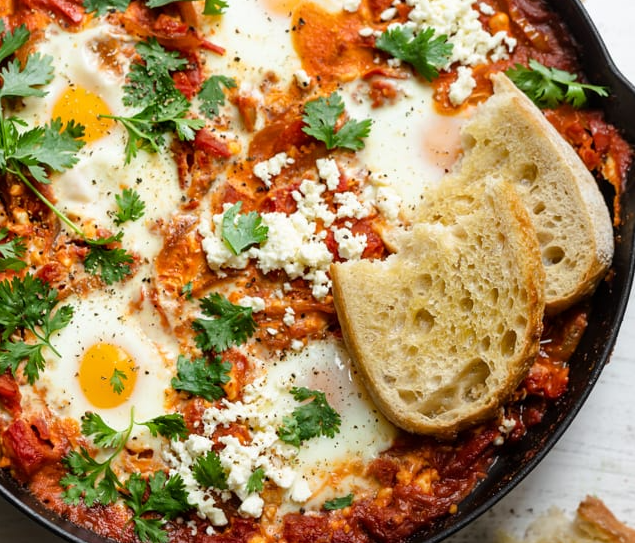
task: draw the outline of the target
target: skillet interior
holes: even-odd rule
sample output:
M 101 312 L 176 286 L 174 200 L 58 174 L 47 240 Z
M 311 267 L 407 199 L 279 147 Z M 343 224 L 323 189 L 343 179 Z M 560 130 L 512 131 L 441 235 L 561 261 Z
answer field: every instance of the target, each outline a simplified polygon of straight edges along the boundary
M 532 428 L 531 432 L 513 447 L 506 448 L 505 454 L 498 459 L 486 478 L 461 505 L 457 514 L 449 517 L 411 538 L 411 543 L 434 543 L 442 540 L 464 527 L 491 507 L 509 492 L 537 465 L 563 434 L 589 395 L 612 351 L 626 307 L 635 268 L 634 234 L 635 228 L 635 199 L 628 197 L 635 180 L 635 167 L 630 172 L 626 193 L 622 203 L 622 223 L 617 233 L 613 267 L 615 274 L 611 284 L 602 283 L 594 295 L 591 319 L 578 349 L 570 361 L 570 379 L 568 391 L 546 415 L 542 423 Z M 586 74 L 592 82 L 611 87 L 611 97 L 602 103 L 607 119 L 622 130 L 624 136 L 631 144 L 635 144 L 635 88 L 619 72 L 613 63 L 594 25 L 578 0 L 552 0 L 553 8 L 560 13 L 579 46 L 579 55 Z M 4 470 L 0 470 L 0 495 L 53 533 L 74 543 L 104 543 L 108 540 L 66 521 L 46 509 Z M 612 194 L 606 194 L 607 202 L 611 202 Z

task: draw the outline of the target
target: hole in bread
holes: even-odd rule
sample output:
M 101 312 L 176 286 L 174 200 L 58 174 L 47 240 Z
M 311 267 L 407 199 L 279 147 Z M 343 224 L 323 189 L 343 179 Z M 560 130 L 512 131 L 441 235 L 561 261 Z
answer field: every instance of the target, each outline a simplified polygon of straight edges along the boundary
M 536 179 L 538 175 L 538 169 L 536 165 L 532 163 L 526 163 L 521 166 L 519 173 L 520 183 L 527 185 L 531 185 Z
M 490 349 L 491 343 L 491 339 L 489 335 L 482 338 L 480 343 L 482 352 L 483 351 L 487 351 Z
M 418 330 L 422 333 L 426 334 L 431 331 L 435 324 L 435 318 L 426 308 L 420 308 L 415 314 L 414 319 L 414 323 Z
M 394 376 L 386 374 L 383 375 L 383 380 L 386 384 L 393 385 L 395 384 L 397 380 Z
M 459 301 L 461 309 L 467 312 L 469 312 L 472 310 L 474 303 L 472 299 L 468 296 L 466 296 Z
M 502 356 L 510 356 L 514 354 L 516 346 L 517 340 L 517 333 L 513 330 L 507 330 L 501 339 L 500 346 Z
M 410 406 L 418 402 L 418 396 L 411 390 L 400 389 L 397 391 L 400 398 L 406 405 Z
M 539 202 L 534 206 L 533 210 L 533 214 L 536 215 L 538 215 L 543 212 L 546 208 L 546 206 L 544 202 Z
M 546 231 L 542 231 L 544 232 L 538 232 L 537 234 L 538 240 L 541 245 L 546 245 L 552 241 L 554 237 L 553 233 Z
M 418 290 L 422 290 L 426 291 L 430 289 L 432 285 L 432 277 L 428 274 L 422 274 L 417 277 L 417 284 Z
M 464 150 L 465 151 L 466 151 L 472 148 L 476 145 L 476 140 L 472 135 L 468 134 L 463 134 L 461 144 Z
M 564 251 L 561 247 L 557 246 L 547 246 L 543 251 L 543 263 L 545 266 L 549 266 L 557 264 L 562 261 L 565 255 Z
M 495 304 L 498 302 L 499 298 L 499 292 L 498 288 L 494 287 L 489 292 L 489 300 L 491 304 Z

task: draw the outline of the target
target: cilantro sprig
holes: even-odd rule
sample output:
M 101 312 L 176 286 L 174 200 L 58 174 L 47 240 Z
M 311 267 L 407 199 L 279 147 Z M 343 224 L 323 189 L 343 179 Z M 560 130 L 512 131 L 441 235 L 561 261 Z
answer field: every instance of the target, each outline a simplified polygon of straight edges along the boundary
M 0 273 L 9 270 L 17 272 L 25 268 L 27 265 L 22 259 L 26 251 L 26 246 L 24 245 L 22 237 L 17 236 L 10 240 L 0 243 Z M 9 234 L 7 227 L 0 229 L 0 241 L 5 240 Z
M 222 88 L 228 89 L 235 88 L 236 84 L 235 80 L 226 76 L 218 75 L 212 75 L 204 82 L 197 96 L 201 102 L 200 110 L 207 118 L 212 118 L 219 114 L 219 107 L 225 103 L 225 95 Z
M 576 75 L 563 70 L 547 67 L 534 59 L 530 59 L 527 67 L 517 64 L 505 72 L 518 88 L 522 91 L 541 109 L 553 109 L 566 102 L 576 108 L 581 108 L 587 105 L 589 92 L 593 92 L 602 97 L 608 96 L 608 88 L 579 82 Z
M 372 119 L 367 119 L 360 121 L 350 119 L 336 131 L 336 125 L 345 108 L 341 96 L 334 91 L 328 98 L 323 97 L 307 102 L 304 107 L 304 114 L 302 118 L 306 126 L 302 128 L 303 132 L 326 144 L 328 150 L 338 147 L 353 151 L 357 151 L 364 148 L 364 139 L 369 135 Z
M 58 302 L 58 292 L 40 279 L 27 273 L 23 278 L 15 276 L 10 280 L 6 279 L 0 282 L 0 326 L 2 330 L 0 349 L 0 374 L 9 369 L 15 376 L 22 362 L 26 361 L 23 370 L 29 384 L 33 384 L 39 377 L 39 373 L 44 370 L 46 362 L 42 353 L 43 349 L 47 347 L 60 356 L 50 342 L 52 334 L 66 326 L 71 320 L 73 313 L 72 305 L 61 306 L 54 312 Z M 35 340 L 26 337 L 24 332 L 30 332 Z
M 114 11 L 125 11 L 128 7 L 131 0 L 84 0 L 83 4 L 87 13 L 94 13 L 99 16 L 104 15 L 109 12 Z M 210 15 L 219 15 L 223 13 L 229 4 L 223 0 L 205 0 L 205 4 L 203 13 Z M 146 4 L 151 8 L 155 8 L 160 7 L 174 3 L 178 1 L 194 1 L 192 0 L 148 0 Z
M 258 213 L 253 211 L 246 214 L 239 214 L 242 207 L 242 203 L 240 200 L 224 212 L 222 222 L 221 235 L 224 242 L 234 255 L 238 255 L 252 246 L 264 243 L 268 237 L 268 227 L 262 224 L 262 218 Z
M 30 127 L 22 120 L 13 116 L 6 117 L 3 106 L 3 100 L 30 97 L 43 97 L 47 93 L 41 88 L 53 79 L 52 57 L 31 53 L 27 57 L 23 67 L 18 59 L 10 60 L 0 71 L 2 82 L 0 89 L 0 173 L 13 175 L 31 190 L 43 204 L 47 207 L 76 234 L 82 238 L 90 248 L 88 259 L 96 248 L 103 246 L 102 240 L 90 239 L 81 229 L 55 206 L 33 183 L 50 184 L 49 173 L 62 172 L 74 166 L 78 160 L 77 153 L 84 145 L 84 127 L 71 120 L 64 126 L 60 119 L 54 119 L 42 126 Z M 26 43 L 31 33 L 22 25 L 12 32 L 6 31 L 4 23 L 0 20 L 0 34 L 2 38 L 0 49 L 0 62 L 7 59 Z M 117 267 L 122 259 L 122 250 L 106 250 L 102 247 L 99 259 Z M 88 265 L 88 272 L 96 273 L 96 267 Z M 122 267 L 124 273 L 119 278 L 131 271 Z
M 135 425 L 145 425 L 153 435 L 161 435 L 169 439 L 185 437 L 187 430 L 182 416 L 178 414 L 165 415 L 143 422 L 135 422 L 132 409 L 129 424 L 124 430 L 115 430 L 106 423 L 101 416 L 95 413 L 86 413 L 81 419 L 81 430 L 84 435 L 92 438 L 94 444 L 99 448 L 112 450 L 111 454 L 103 461 L 99 462 L 92 458 L 86 448 L 82 448 L 78 451 L 71 451 L 61 462 L 69 472 L 60 481 L 60 485 L 66 488 L 61 495 L 65 502 L 76 506 L 82 499 L 88 507 L 97 504 L 110 504 L 117 500 L 122 486 L 111 467 L 112 462 L 123 450 Z
M 436 79 L 439 75 L 438 70 L 448 63 L 454 44 L 448 43 L 446 34 L 434 37 L 434 28 L 427 28 L 415 35 L 412 28 L 405 26 L 396 26 L 383 32 L 376 40 L 375 47 L 398 59 L 411 64 L 418 73 L 429 81 Z
M 302 387 L 294 387 L 290 391 L 296 401 L 304 403 L 293 410 L 292 415 L 283 417 L 283 424 L 278 429 L 278 435 L 281 440 L 297 447 L 307 440 L 318 436 L 334 437 L 339 431 L 341 423 L 341 417 L 329 404 L 323 392 Z
M 349 506 L 353 503 L 354 495 L 351 493 L 345 496 L 340 497 L 325 501 L 323 505 L 323 510 L 337 510 L 342 509 Z
M 245 490 L 249 493 L 257 493 L 261 492 L 264 488 L 264 483 L 265 473 L 263 468 L 259 467 L 251 474 L 246 484 Z
M 233 345 L 238 345 L 246 341 L 255 331 L 257 326 L 252 316 L 252 308 L 233 304 L 219 293 L 213 293 L 200 300 L 200 306 L 204 315 L 215 318 L 210 319 L 198 318 L 193 321 L 192 326 L 197 333 L 195 340 L 198 347 L 203 351 L 211 351 L 219 354 Z
M 98 270 L 102 280 L 108 285 L 121 280 L 132 271 L 130 266 L 134 261 L 133 257 L 123 249 L 108 247 L 107 246 L 121 241 L 124 232 L 119 232 L 118 234 L 104 238 L 94 240 L 90 240 L 91 250 L 85 258 L 84 263 L 85 268 L 89 273 L 96 274 Z
M 222 386 L 230 381 L 231 363 L 224 361 L 219 357 L 214 357 L 209 361 L 204 358 L 197 358 L 191 361 L 185 356 L 179 355 L 177 362 L 177 377 L 173 378 L 171 382 L 172 389 L 181 390 L 204 398 L 210 401 L 218 400 L 223 397 L 225 393 Z
M 133 189 L 127 188 L 123 190 L 121 195 L 115 195 L 115 200 L 119 209 L 115 213 L 114 221 L 117 226 L 129 221 L 135 221 L 143 217 L 145 210 L 145 204 L 141 199 L 140 195 Z
M 215 488 L 220 490 L 224 490 L 228 488 L 227 481 L 227 475 L 222 467 L 218 453 L 213 450 L 209 450 L 205 456 L 199 456 L 194 463 L 192 470 L 195 479 L 202 487 L 209 488 Z

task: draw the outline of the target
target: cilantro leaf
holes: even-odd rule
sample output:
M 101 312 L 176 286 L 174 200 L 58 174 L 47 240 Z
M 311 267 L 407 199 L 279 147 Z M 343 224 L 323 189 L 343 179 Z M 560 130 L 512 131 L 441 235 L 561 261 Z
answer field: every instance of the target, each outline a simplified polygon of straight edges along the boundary
M 393 56 L 412 65 L 418 73 L 429 81 L 436 79 L 439 75 L 438 69 L 447 64 L 453 49 L 453 44 L 447 42 L 447 35 L 440 35 L 433 39 L 434 29 L 429 27 L 415 35 L 412 28 L 405 26 L 396 26 L 383 32 L 380 37 L 376 39 L 375 47 Z
M 334 92 L 327 98 L 321 97 L 306 103 L 304 107 L 304 114 L 302 118 L 306 125 L 301 129 L 307 134 L 325 143 L 327 149 L 332 149 L 338 147 L 354 151 L 361 150 L 364 146 L 363 138 L 369 135 L 371 123 L 371 118 L 362 121 L 348 120 L 336 133 L 335 128 L 338 120 L 344 111 L 344 104 L 339 94 Z
M 46 95 L 46 92 L 39 87 L 48 83 L 52 80 L 53 76 L 52 57 L 48 56 L 43 56 L 38 53 L 33 53 L 27 57 L 27 61 L 22 69 L 20 62 L 16 59 L 10 62 L 0 71 L 3 81 L 3 85 L 0 89 L 0 98 L 7 97 L 26 97 L 30 96 L 41 97 Z
M 205 4 L 204 8 L 203 13 L 207 15 L 219 15 L 223 14 L 225 10 L 229 5 L 226 1 L 222 0 L 205 0 Z
M 220 357 L 215 357 L 209 362 L 204 358 L 198 358 L 191 361 L 182 355 L 179 355 L 177 362 L 177 377 L 172 379 L 171 383 L 172 389 L 185 391 L 212 401 L 219 399 L 225 395 L 224 389 L 220 386 L 229 382 L 232 365 L 228 362 L 223 362 Z
M 342 509 L 349 506 L 353 503 L 354 495 L 352 493 L 348 494 L 348 495 L 330 500 L 324 502 L 323 509 L 328 510 L 335 510 Z
M 261 468 L 257 468 L 250 476 L 246 484 L 246 491 L 249 493 L 258 493 L 263 491 L 264 485 L 263 481 L 265 476 L 265 471 Z
M 4 373 L 9 367 L 14 375 L 22 361 L 26 359 L 25 371 L 29 384 L 33 384 L 46 365 L 41 352 L 46 345 L 55 353 L 59 355 L 50 342 L 50 335 L 66 326 L 72 317 L 73 311 L 71 306 L 63 306 L 53 312 L 57 304 L 57 291 L 41 280 L 27 273 L 23 278 L 15 277 L 10 281 L 6 279 L 0 283 L 0 326 L 2 330 L 0 352 L 0 371 Z M 37 340 L 32 344 L 10 338 L 17 332 L 21 333 L 27 330 L 31 331 Z
M 602 97 L 608 96 L 608 87 L 586 84 L 576 81 L 577 75 L 559 69 L 546 67 L 534 59 L 530 59 L 528 68 L 516 63 L 515 68 L 508 69 L 505 73 L 519 89 L 525 93 L 540 109 L 553 109 L 564 103 L 568 103 L 576 108 L 583 108 L 587 103 L 587 92 L 594 92 Z
M 21 259 L 24 255 L 26 251 L 26 247 L 23 243 L 23 237 L 15 237 L 11 240 L 0 244 L 0 273 L 9 270 L 17 272 L 25 268 L 28 265 Z M 0 241 L 6 239 L 9 233 L 7 227 L 0 229 Z
M 103 448 L 113 448 L 118 449 L 124 445 L 133 423 L 130 424 L 129 427 L 122 431 L 118 431 L 108 426 L 99 414 L 88 412 L 81 417 L 81 430 L 84 435 L 92 438 L 96 446 Z
M 62 463 L 69 472 L 60 479 L 60 483 L 65 489 L 62 493 L 63 500 L 70 505 L 78 505 L 82 497 L 85 504 L 90 507 L 97 503 L 108 504 L 115 502 L 118 497 L 117 487 L 121 484 L 110 467 L 110 458 L 101 464 L 91 457 L 86 449 L 82 447 L 80 452 L 72 451 L 62 459 Z
M 181 290 L 181 294 L 188 300 L 192 300 L 192 295 L 193 285 L 192 281 L 189 281 L 189 282 L 183 285 Z
M 0 33 L 2 36 L 2 44 L 0 44 L 0 63 L 14 53 L 27 42 L 30 35 L 30 33 L 25 25 L 23 24 L 17 28 L 12 32 L 6 30 L 4 20 L 0 20 Z
M 158 435 L 174 440 L 187 437 L 188 431 L 183 416 L 177 413 L 158 416 L 146 422 L 138 423 L 147 427 L 152 435 L 156 437 Z
M 256 244 L 261 244 L 267 240 L 268 232 L 268 227 L 262 224 L 262 217 L 257 213 L 253 211 L 247 214 L 238 215 L 243 203 L 239 201 L 224 212 L 222 223 L 222 239 L 233 254 L 238 255 L 250 247 Z
M 145 209 L 145 204 L 141 199 L 139 194 L 133 189 L 127 188 L 123 190 L 122 195 L 115 195 L 115 199 L 119 209 L 115 214 L 114 222 L 118 226 L 127 221 L 136 221 L 144 215 Z
M 256 324 L 252 316 L 252 308 L 244 307 L 233 304 L 223 296 L 216 292 L 200 300 L 200 305 L 204 315 L 218 318 L 210 319 L 204 319 L 200 318 L 193 321 L 192 327 L 198 333 L 195 338 L 196 344 L 201 350 L 219 353 L 234 345 L 238 345 L 245 342 L 256 331 Z
M 293 387 L 291 393 L 297 402 L 306 402 L 293 410 L 292 415 L 283 417 L 283 424 L 278 430 L 278 435 L 282 441 L 298 447 L 307 439 L 320 436 L 332 437 L 339 432 L 341 417 L 328 403 L 324 393 L 316 390 L 311 390 L 305 387 Z
M 130 0 L 84 0 L 83 5 L 87 13 L 94 13 L 98 16 L 102 16 L 111 11 L 125 11 L 128 7 L 130 3 Z
M 124 250 L 119 248 L 107 248 L 106 245 L 120 241 L 123 235 L 123 231 L 107 238 L 93 239 L 86 240 L 91 249 L 84 260 L 84 267 L 90 273 L 95 275 L 99 272 L 101 279 L 108 285 L 121 280 L 132 272 L 130 265 L 134 260 L 132 256 Z
M 127 375 L 122 371 L 116 368 L 115 368 L 109 380 L 109 383 L 115 393 L 119 395 L 124 391 L 126 385 L 122 382 L 128 379 Z
M 192 470 L 194 477 L 199 484 L 206 488 L 215 488 L 221 490 L 227 489 L 227 476 L 220 462 L 219 456 L 214 450 L 209 450 L 205 457 L 201 456 L 197 458 L 193 466 Z
M 200 110 L 205 116 L 211 119 L 219 113 L 219 107 L 225 104 L 225 95 L 221 87 L 228 89 L 236 87 L 235 79 L 220 75 L 213 75 L 204 82 L 197 96 L 201 101 L 201 105 Z

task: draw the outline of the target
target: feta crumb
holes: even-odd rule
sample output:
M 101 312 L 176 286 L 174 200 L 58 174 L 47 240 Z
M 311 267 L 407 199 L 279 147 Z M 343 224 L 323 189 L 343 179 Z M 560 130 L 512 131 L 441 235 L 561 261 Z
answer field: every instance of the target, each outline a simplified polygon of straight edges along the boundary
M 355 260 L 360 259 L 367 245 L 367 236 L 363 234 L 355 235 L 347 228 L 335 228 L 333 231 L 335 240 L 338 244 L 338 253 L 341 258 L 349 260 L 353 259 Z
M 281 152 L 267 160 L 255 164 L 253 171 L 254 175 L 263 181 L 268 188 L 272 185 L 271 179 L 281 173 L 282 169 L 286 166 L 295 163 L 294 159 L 288 157 L 286 153 Z
M 304 347 L 304 343 L 300 340 L 297 339 L 293 339 L 290 345 L 291 349 L 297 352 L 297 351 L 301 351 Z
M 476 86 L 476 82 L 472 75 L 472 69 L 464 66 L 459 66 L 457 72 L 457 79 L 449 86 L 449 99 L 454 106 L 457 106 L 461 104 L 469 97 Z
M 353 13 L 357 11 L 361 3 L 361 0 L 343 0 L 343 10 Z
M 283 323 L 287 326 L 292 326 L 295 322 L 295 312 L 292 307 L 286 307 L 285 309 L 285 313 L 283 317 Z
M 337 218 L 345 218 L 347 217 L 361 219 L 367 217 L 370 213 L 368 207 L 358 200 L 355 194 L 351 192 L 345 192 L 341 193 L 336 193 L 333 199 L 334 203 L 338 205 L 337 214 Z
M 260 312 L 264 310 L 266 306 L 264 298 L 257 297 L 245 296 L 238 301 L 238 305 L 242 307 L 247 307 L 251 308 L 254 313 Z
M 391 7 L 386 9 L 380 14 L 380 19 L 383 21 L 388 21 L 394 18 L 397 14 L 397 10 L 395 7 Z
M 491 16 L 495 14 L 495 10 L 488 4 L 484 2 L 480 2 L 482 3 L 479 3 L 479 10 L 480 10 L 482 14 Z
M 300 69 L 294 73 L 294 77 L 296 82 L 299 87 L 303 88 L 307 88 L 311 83 L 311 78 L 304 69 Z
M 390 187 L 379 187 L 376 192 L 376 207 L 388 221 L 394 221 L 398 219 L 401 208 L 402 200 L 400 196 Z
M 374 35 L 374 29 L 370 27 L 364 27 L 359 30 L 358 34 L 362 37 L 369 37 Z
M 338 188 L 340 181 L 340 172 L 335 160 L 327 158 L 316 160 L 316 165 L 318 169 L 318 174 L 320 178 L 326 182 L 328 190 L 333 191 Z

